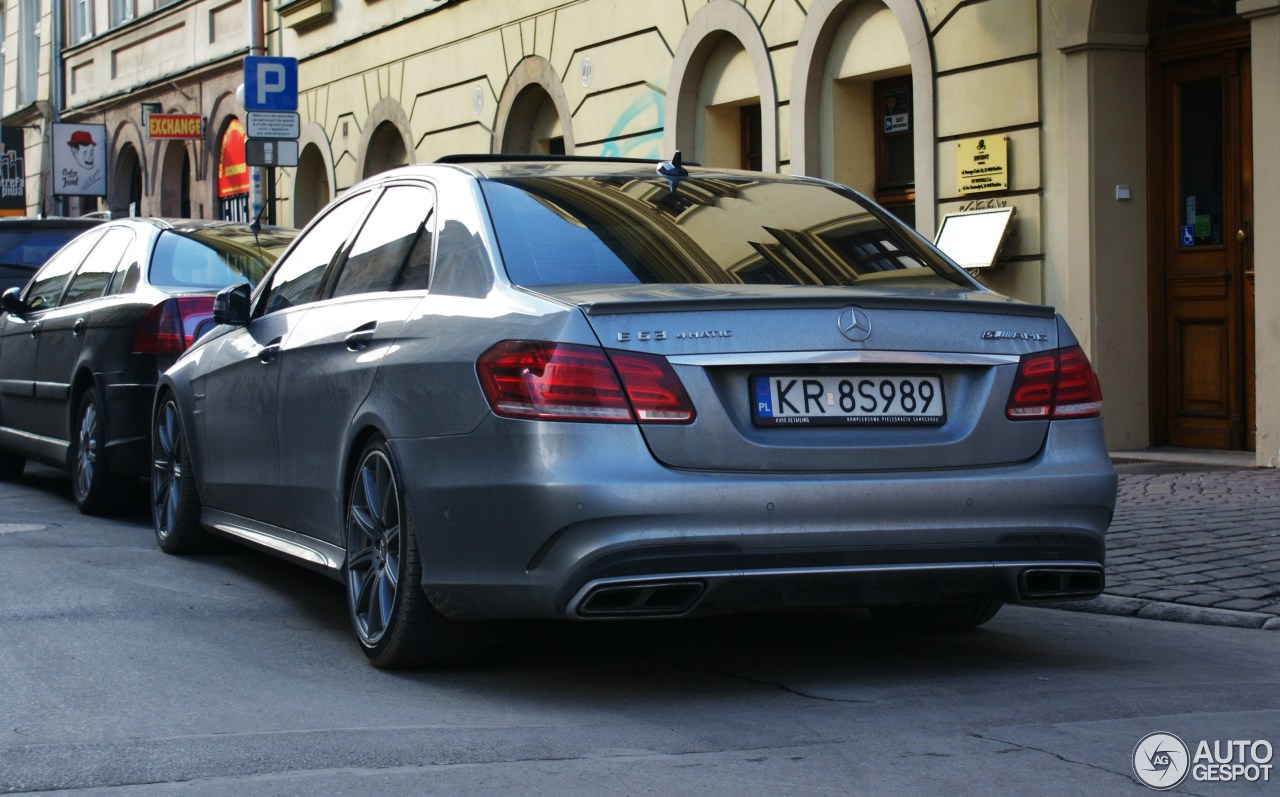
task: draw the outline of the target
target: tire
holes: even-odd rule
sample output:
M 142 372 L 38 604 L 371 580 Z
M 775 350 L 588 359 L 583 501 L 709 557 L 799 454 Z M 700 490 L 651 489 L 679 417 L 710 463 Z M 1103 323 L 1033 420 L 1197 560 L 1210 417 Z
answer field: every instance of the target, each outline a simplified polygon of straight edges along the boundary
M 210 550 L 213 540 L 200 523 L 201 507 L 194 480 L 194 476 L 176 402 L 172 396 L 166 396 L 155 418 L 152 431 L 152 471 L 150 491 L 151 516 L 158 545 L 164 553 L 175 554 L 195 553 Z
M 130 484 L 111 470 L 106 451 L 106 418 L 105 405 L 97 388 L 93 386 L 86 391 L 81 398 L 74 420 L 69 453 L 69 470 L 71 474 L 73 497 L 81 512 L 90 515 L 102 515 L 118 512 L 128 503 Z
M 421 586 L 422 568 L 415 527 L 400 489 L 400 480 L 390 452 L 383 438 L 374 438 L 363 448 L 353 477 L 347 503 L 345 531 L 347 552 L 344 570 L 350 620 L 362 649 L 374 666 L 386 669 L 438 668 L 466 663 L 474 652 L 471 630 L 439 613 L 430 603 Z
M 872 615 L 882 623 L 898 627 L 920 630 L 960 630 L 978 627 L 993 618 L 1003 606 L 1003 601 L 993 597 L 986 597 L 911 606 L 887 606 L 871 607 Z

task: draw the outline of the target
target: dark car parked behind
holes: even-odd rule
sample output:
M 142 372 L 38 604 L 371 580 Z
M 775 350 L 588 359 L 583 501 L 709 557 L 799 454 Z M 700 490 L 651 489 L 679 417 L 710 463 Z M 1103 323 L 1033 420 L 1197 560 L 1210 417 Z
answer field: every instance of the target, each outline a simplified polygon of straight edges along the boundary
M 76 218 L 48 218 L 15 217 L 0 219 L 0 291 L 25 285 L 36 271 L 59 249 L 78 235 L 102 223 L 102 219 Z
M 10 288 L 0 303 L 0 435 L 0 479 L 19 478 L 29 457 L 66 469 L 73 475 L 73 495 L 81 511 L 97 514 L 120 507 L 128 480 L 147 473 L 149 457 L 148 421 L 157 375 L 210 326 L 214 292 L 235 283 L 256 284 L 297 233 L 285 228 L 254 229 L 244 223 L 136 218 L 113 221 L 82 234 L 51 257 L 24 289 Z

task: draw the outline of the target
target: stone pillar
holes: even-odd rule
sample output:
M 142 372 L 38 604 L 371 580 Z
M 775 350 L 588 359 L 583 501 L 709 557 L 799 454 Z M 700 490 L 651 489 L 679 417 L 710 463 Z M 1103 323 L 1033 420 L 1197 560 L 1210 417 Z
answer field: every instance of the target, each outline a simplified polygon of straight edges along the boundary
M 1253 252 L 1255 276 L 1255 328 L 1256 414 L 1257 420 L 1256 465 L 1280 467 L 1280 225 L 1275 224 L 1276 213 L 1280 210 L 1280 0 L 1239 0 L 1236 13 L 1251 21 L 1251 55 L 1253 152 Z

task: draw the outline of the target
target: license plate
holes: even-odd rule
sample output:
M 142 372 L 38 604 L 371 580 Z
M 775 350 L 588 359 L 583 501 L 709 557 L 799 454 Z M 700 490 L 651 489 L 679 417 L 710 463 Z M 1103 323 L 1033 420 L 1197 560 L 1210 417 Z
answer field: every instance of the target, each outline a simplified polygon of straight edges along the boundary
M 760 426 L 941 425 L 946 415 L 941 377 L 936 376 L 861 375 L 830 376 L 760 376 L 750 378 L 754 422 Z

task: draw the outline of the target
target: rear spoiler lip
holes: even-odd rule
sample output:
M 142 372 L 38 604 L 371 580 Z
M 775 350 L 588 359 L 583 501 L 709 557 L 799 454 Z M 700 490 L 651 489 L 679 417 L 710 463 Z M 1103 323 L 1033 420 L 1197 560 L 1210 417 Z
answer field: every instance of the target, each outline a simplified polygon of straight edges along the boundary
M 580 308 L 587 316 L 601 316 L 672 311 L 687 312 L 703 310 L 816 309 L 837 309 L 851 305 L 864 309 L 882 309 L 978 313 L 1052 319 L 1057 313 L 1051 306 L 1015 302 L 949 298 L 915 298 L 871 296 L 858 296 L 819 298 L 815 297 L 786 297 L 724 296 L 712 298 L 629 299 L 578 302 L 566 296 L 550 294 L 549 298 Z

